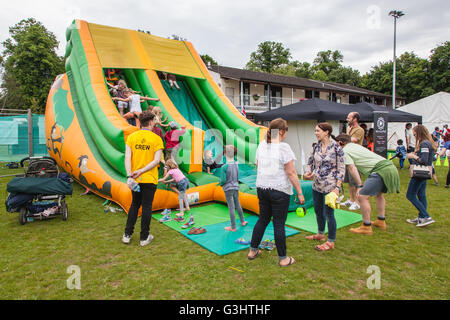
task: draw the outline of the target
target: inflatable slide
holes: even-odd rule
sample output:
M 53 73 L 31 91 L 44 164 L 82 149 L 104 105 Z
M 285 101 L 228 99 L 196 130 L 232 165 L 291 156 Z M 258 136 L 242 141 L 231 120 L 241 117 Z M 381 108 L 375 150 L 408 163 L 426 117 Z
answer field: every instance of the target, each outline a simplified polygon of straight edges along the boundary
M 131 202 L 131 192 L 126 183 L 126 175 L 124 163 L 126 138 L 138 128 L 129 124 L 120 114 L 110 95 L 105 70 L 117 70 L 130 88 L 145 95 L 160 100 L 150 102 L 152 106 L 160 107 L 165 118 L 186 128 L 186 133 L 181 137 L 179 160 L 180 167 L 192 184 L 187 193 L 191 204 L 213 201 L 226 202 L 217 176 L 202 172 L 203 153 L 208 149 L 213 151 L 214 157 L 219 156 L 224 144 L 233 144 L 238 150 L 238 159 L 242 167 L 240 173 L 241 186 L 240 199 L 244 209 L 257 213 L 259 209 L 254 184 L 255 180 L 254 159 L 257 146 L 264 136 L 267 129 L 256 125 L 244 117 L 227 98 L 212 78 L 202 60 L 190 42 L 163 38 L 136 31 L 99 25 L 76 19 L 68 28 L 66 34 L 66 73 L 57 77 L 50 90 L 46 108 L 46 135 L 48 152 L 57 161 L 58 165 L 82 185 L 97 195 L 115 202 L 128 212 Z M 153 209 L 176 208 L 178 204 L 177 195 L 161 183 L 155 195 Z M 176 75 L 180 90 L 170 88 L 169 84 L 161 77 L 162 73 Z M 141 106 L 144 111 L 151 105 L 146 101 Z

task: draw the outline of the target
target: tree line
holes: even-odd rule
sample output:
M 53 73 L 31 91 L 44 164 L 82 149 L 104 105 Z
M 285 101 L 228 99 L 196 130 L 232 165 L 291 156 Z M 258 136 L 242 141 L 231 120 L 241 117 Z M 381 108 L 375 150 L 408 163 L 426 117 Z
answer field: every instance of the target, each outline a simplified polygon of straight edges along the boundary
M 372 67 L 370 71 L 362 76 L 358 70 L 343 65 L 344 55 L 338 50 L 319 51 L 312 63 L 293 60 L 292 55 L 289 48 L 284 47 L 282 43 L 271 41 L 266 41 L 259 44 L 257 50 L 250 54 L 250 59 L 246 65 L 246 69 L 251 70 L 325 81 L 347 84 L 389 95 L 392 93 L 393 67 L 393 61 L 382 62 Z M 446 41 L 431 50 L 429 58 L 425 59 L 417 56 L 414 52 L 405 52 L 396 59 L 396 89 L 397 95 L 406 98 L 406 102 L 409 103 L 441 91 L 450 92 L 450 42 Z
M 3 50 L 0 54 L 0 109 L 4 108 L 25 109 L 31 108 L 33 113 L 44 113 L 47 97 L 51 86 L 56 76 L 65 72 L 65 59 L 56 53 L 59 44 L 55 35 L 51 32 L 41 23 L 32 18 L 27 18 L 9 28 L 9 38 L 2 42 Z M 250 59 L 246 65 L 246 69 L 332 82 L 347 84 L 387 94 L 392 92 L 392 61 L 382 62 L 372 68 L 369 72 L 361 76 L 359 71 L 343 65 L 344 55 L 338 50 L 320 51 L 312 63 L 293 60 L 290 50 L 281 43 L 270 41 L 266 41 L 259 44 L 257 50 L 250 54 Z M 419 58 L 414 52 L 404 52 L 397 60 L 397 95 L 405 97 L 408 103 L 441 91 L 450 91 L 450 42 L 446 41 L 432 50 L 428 59 Z M 202 58 L 206 64 L 219 65 L 209 54 L 201 54 Z M 187 40 L 173 34 L 170 38 L 177 40 Z M 150 31 L 137 30 L 150 34 Z

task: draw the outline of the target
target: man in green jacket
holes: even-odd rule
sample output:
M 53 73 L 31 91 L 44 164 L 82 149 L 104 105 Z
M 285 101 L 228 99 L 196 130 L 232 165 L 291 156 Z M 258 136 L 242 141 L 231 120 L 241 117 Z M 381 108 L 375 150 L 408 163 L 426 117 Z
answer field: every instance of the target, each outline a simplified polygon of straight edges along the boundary
M 351 142 L 351 137 L 346 134 L 342 134 L 335 138 L 343 148 L 345 156 L 345 163 L 349 168 L 349 172 L 354 180 L 357 182 L 357 194 L 360 205 L 363 218 L 363 222 L 361 226 L 357 228 L 351 228 L 350 231 L 359 234 L 372 234 L 371 224 L 383 230 L 386 230 L 385 213 L 385 200 L 383 193 L 400 193 L 400 179 L 397 169 L 393 163 L 365 148 L 357 144 Z M 375 196 L 376 205 L 378 213 L 378 219 L 371 223 L 371 208 L 369 200 L 371 196 Z M 358 172 L 364 174 L 367 178 L 363 186 Z

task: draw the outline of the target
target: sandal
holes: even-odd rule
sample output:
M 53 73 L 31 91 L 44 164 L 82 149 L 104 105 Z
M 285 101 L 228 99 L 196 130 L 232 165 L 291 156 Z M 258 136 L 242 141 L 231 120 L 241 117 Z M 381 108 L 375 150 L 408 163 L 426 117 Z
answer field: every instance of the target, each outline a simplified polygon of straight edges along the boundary
M 257 257 L 263 253 L 261 252 L 263 251 L 259 250 L 252 256 L 247 255 L 249 256 L 247 256 L 249 260 L 253 260 Z
M 295 263 L 295 260 L 291 257 L 289 257 L 289 263 L 285 265 L 282 265 L 280 260 L 279 266 L 282 267 L 286 267 L 291 265 Z
M 193 231 L 193 234 L 201 234 L 206 232 L 206 229 L 201 227 L 197 228 Z
M 188 233 L 189 235 L 194 234 L 196 233 L 198 228 L 196 227 L 192 228 L 188 231 Z
M 335 245 L 334 246 L 334 242 L 332 243 L 327 241 L 327 242 L 323 243 L 325 244 L 315 246 L 315 249 L 319 251 L 327 251 L 333 249 Z
M 309 240 L 323 240 L 325 239 L 325 235 L 318 234 L 314 234 L 316 235 L 308 236 L 304 237 Z

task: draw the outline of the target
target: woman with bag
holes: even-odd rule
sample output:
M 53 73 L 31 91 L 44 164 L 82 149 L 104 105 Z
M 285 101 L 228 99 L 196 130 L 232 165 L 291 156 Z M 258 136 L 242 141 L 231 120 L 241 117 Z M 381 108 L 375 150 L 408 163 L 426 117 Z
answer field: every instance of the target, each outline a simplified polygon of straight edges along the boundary
M 416 140 L 415 151 L 407 154 L 407 158 L 410 159 L 411 163 L 410 171 L 411 179 L 408 186 L 406 197 L 419 211 L 418 217 L 414 219 L 407 219 L 408 223 L 414 224 L 418 227 L 423 227 L 435 222 L 430 216 L 427 210 L 427 203 L 426 192 L 427 180 L 432 178 L 432 167 L 433 157 L 436 151 L 436 146 L 429 132 L 425 126 L 419 124 L 413 128 L 413 134 Z

